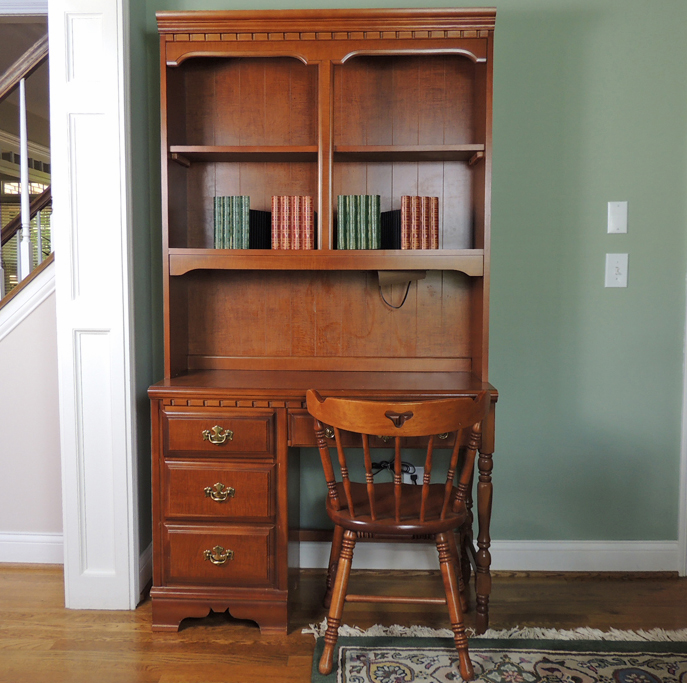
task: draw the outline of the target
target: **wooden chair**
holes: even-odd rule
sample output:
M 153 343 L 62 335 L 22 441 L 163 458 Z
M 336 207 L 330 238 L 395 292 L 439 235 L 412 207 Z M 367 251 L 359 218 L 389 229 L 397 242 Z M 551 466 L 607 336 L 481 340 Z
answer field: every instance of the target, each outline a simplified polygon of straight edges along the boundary
M 466 502 L 476 454 L 481 438 L 481 424 L 489 409 L 490 395 L 485 391 L 471 397 L 412 402 L 390 402 L 323 398 L 315 391 L 310 389 L 307 393 L 307 409 L 315 419 L 315 431 L 328 489 L 327 511 L 335 526 L 330 563 L 336 566 L 323 653 L 319 665 L 320 674 L 329 674 L 333 667 L 333 655 L 345 602 L 377 602 L 447 604 L 455 642 L 459 656 L 460 673 L 464 680 L 473 680 L 474 674 L 469 655 L 459 591 L 460 564 L 454 531 L 464 525 L 468 517 Z M 446 598 L 434 598 L 357 595 L 346 595 L 354 546 L 359 535 L 389 539 L 417 536 L 433 536 L 437 547 Z M 404 437 L 428 437 L 422 486 L 402 483 L 401 445 Z M 369 437 L 394 437 L 394 481 L 389 483 L 374 483 Z M 361 435 L 355 444 L 362 447 L 365 470 L 365 483 L 351 481 L 342 436 L 343 431 Z M 437 470 L 433 461 L 435 435 L 457 432 L 443 483 L 430 483 Z M 333 428 L 341 480 L 337 482 L 332 458 L 325 436 L 325 427 Z M 455 477 L 462 446 L 465 450 L 459 477 Z M 466 440 L 464 430 L 470 431 Z

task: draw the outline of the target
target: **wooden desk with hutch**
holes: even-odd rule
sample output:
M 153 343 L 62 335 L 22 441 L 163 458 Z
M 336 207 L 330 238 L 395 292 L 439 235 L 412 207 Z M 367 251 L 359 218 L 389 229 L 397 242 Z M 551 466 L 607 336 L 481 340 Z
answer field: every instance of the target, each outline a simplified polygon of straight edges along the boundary
M 487 388 L 488 335 L 492 68 L 494 9 L 310 10 L 157 13 L 161 50 L 161 100 L 165 379 L 149 389 L 152 406 L 154 548 L 153 629 L 176 630 L 182 619 L 228 609 L 233 616 L 255 620 L 263 632 L 284 632 L 287 627 L 288 527 L 299 528 L 293 492 L 298 488 L 298 447 L 315 446 L 312 422 L 305 408 L 305 390 L 315 387 L 321 394 L 377 398 L 462 396 Z M 401 195 L 439 196 L 440 211 L 439 250 L 336 250 L 336 197 L 340 194 L 379 194 L 383 211 L 400 208 Z M 313 195 L 318 221 L 316 250 L 213 250 L 213 196 L 249 195 L 253 209 L 269 210 L 272 195 Z M 494 439 L 494 393 L 476 474 L 476 579 L 478 631 L 488 627 L 492 451 Z M 390 308 L 379 296 L 378 272 L 412 271 L 407 298 L 399 309 Z M 399 283 L 383 288 L 387 301 L 399 305 L 407 287 Z

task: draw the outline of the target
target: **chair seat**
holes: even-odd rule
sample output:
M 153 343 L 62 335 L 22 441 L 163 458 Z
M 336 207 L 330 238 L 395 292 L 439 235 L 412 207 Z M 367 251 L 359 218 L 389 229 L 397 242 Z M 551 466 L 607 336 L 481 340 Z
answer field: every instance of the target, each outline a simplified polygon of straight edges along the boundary
M 378 519 L 372 520 L 366 484 L 358 482 L 350 482 L 351 494 L 355 516 L 353 518 L 345 502 L 346 498 L 341 481 L 337 485 L 338 498 L 343 507 L 339 510 L 335 510 L 327 497 L 327 513 L 334 523 L 346 529 L 358 532 L 382 534 L 391 537 L 406 537 L 410 535 L 436 534 L 455 529 L 462 525 L 467 517 L 467 511 L 464 504 L 460 504 L 457 511 L 452 510 L 450 504 L 443 521 L 440 516 L 444 498 L 445 484 L 430 484 L 427 498 L 424 521 L 420 520 L 422 485 L 402 484 L 403 505 L 401 509 L 400 523 L 395 521 L 394 483 L 375 484 L 375 511 Z

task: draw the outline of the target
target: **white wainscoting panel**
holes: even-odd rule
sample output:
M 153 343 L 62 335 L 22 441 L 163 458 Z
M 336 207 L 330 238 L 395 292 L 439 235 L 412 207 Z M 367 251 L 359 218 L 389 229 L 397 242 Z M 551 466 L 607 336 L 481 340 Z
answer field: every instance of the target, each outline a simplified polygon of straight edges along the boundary
M 128 0 L 51 0 L 49 7 L 53 221 L 53 237 L 56 256 L 56 299 L 60 410 L 65 586 L 66 606 L 83 609 L 133 609 L 139 600 L 139 554 L 136 485 L 135 413 L 132 395 L 133 353 L 129 193 L 130 161 L 128 105 Z

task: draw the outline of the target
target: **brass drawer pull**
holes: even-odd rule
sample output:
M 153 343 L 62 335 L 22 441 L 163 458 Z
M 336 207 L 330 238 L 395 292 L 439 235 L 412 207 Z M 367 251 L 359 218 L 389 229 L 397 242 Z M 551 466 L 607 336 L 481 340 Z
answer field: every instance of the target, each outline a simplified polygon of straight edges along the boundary
M 217 545 L 211 550 L 205 550 L 203 554 L 205 559 L 218 566 L 225 564 L 228 560 L 232 560 L 234 555 L 233 551 L 228 549 L 226 550 L 221 546 Z
M 228 441 L 233 440 L 233 436 L 234 434 L 232 430 L 226 430 L 217 425 L 210 430 L 204 430 L 202 433 L 203 440 L 207 440 L 216 445 L 221 445 Z
M 445 440 L 448 438 L 449 434 L 448 432 L 446 433 L 444 433 L 437 435 L 439 439 L 444 440 Z
M 382 440 L 384 443 L 388 443 L 393 437 L 388 435 L 381 436 L 381 435 L 377 437 Z
M 233 498 L 235 494 L 235 489 L 232 487 L 227 487 L 219 482 L 212 487 L 208 486 L 204 488 L 205 496 L 210 498 L 214 501 L 223 502 L 229 498 Z
M 333 439 L 335 436 L 333 428 L 329 426 L 326 426 L 324 430 L 324 434 L 327 439 Z

